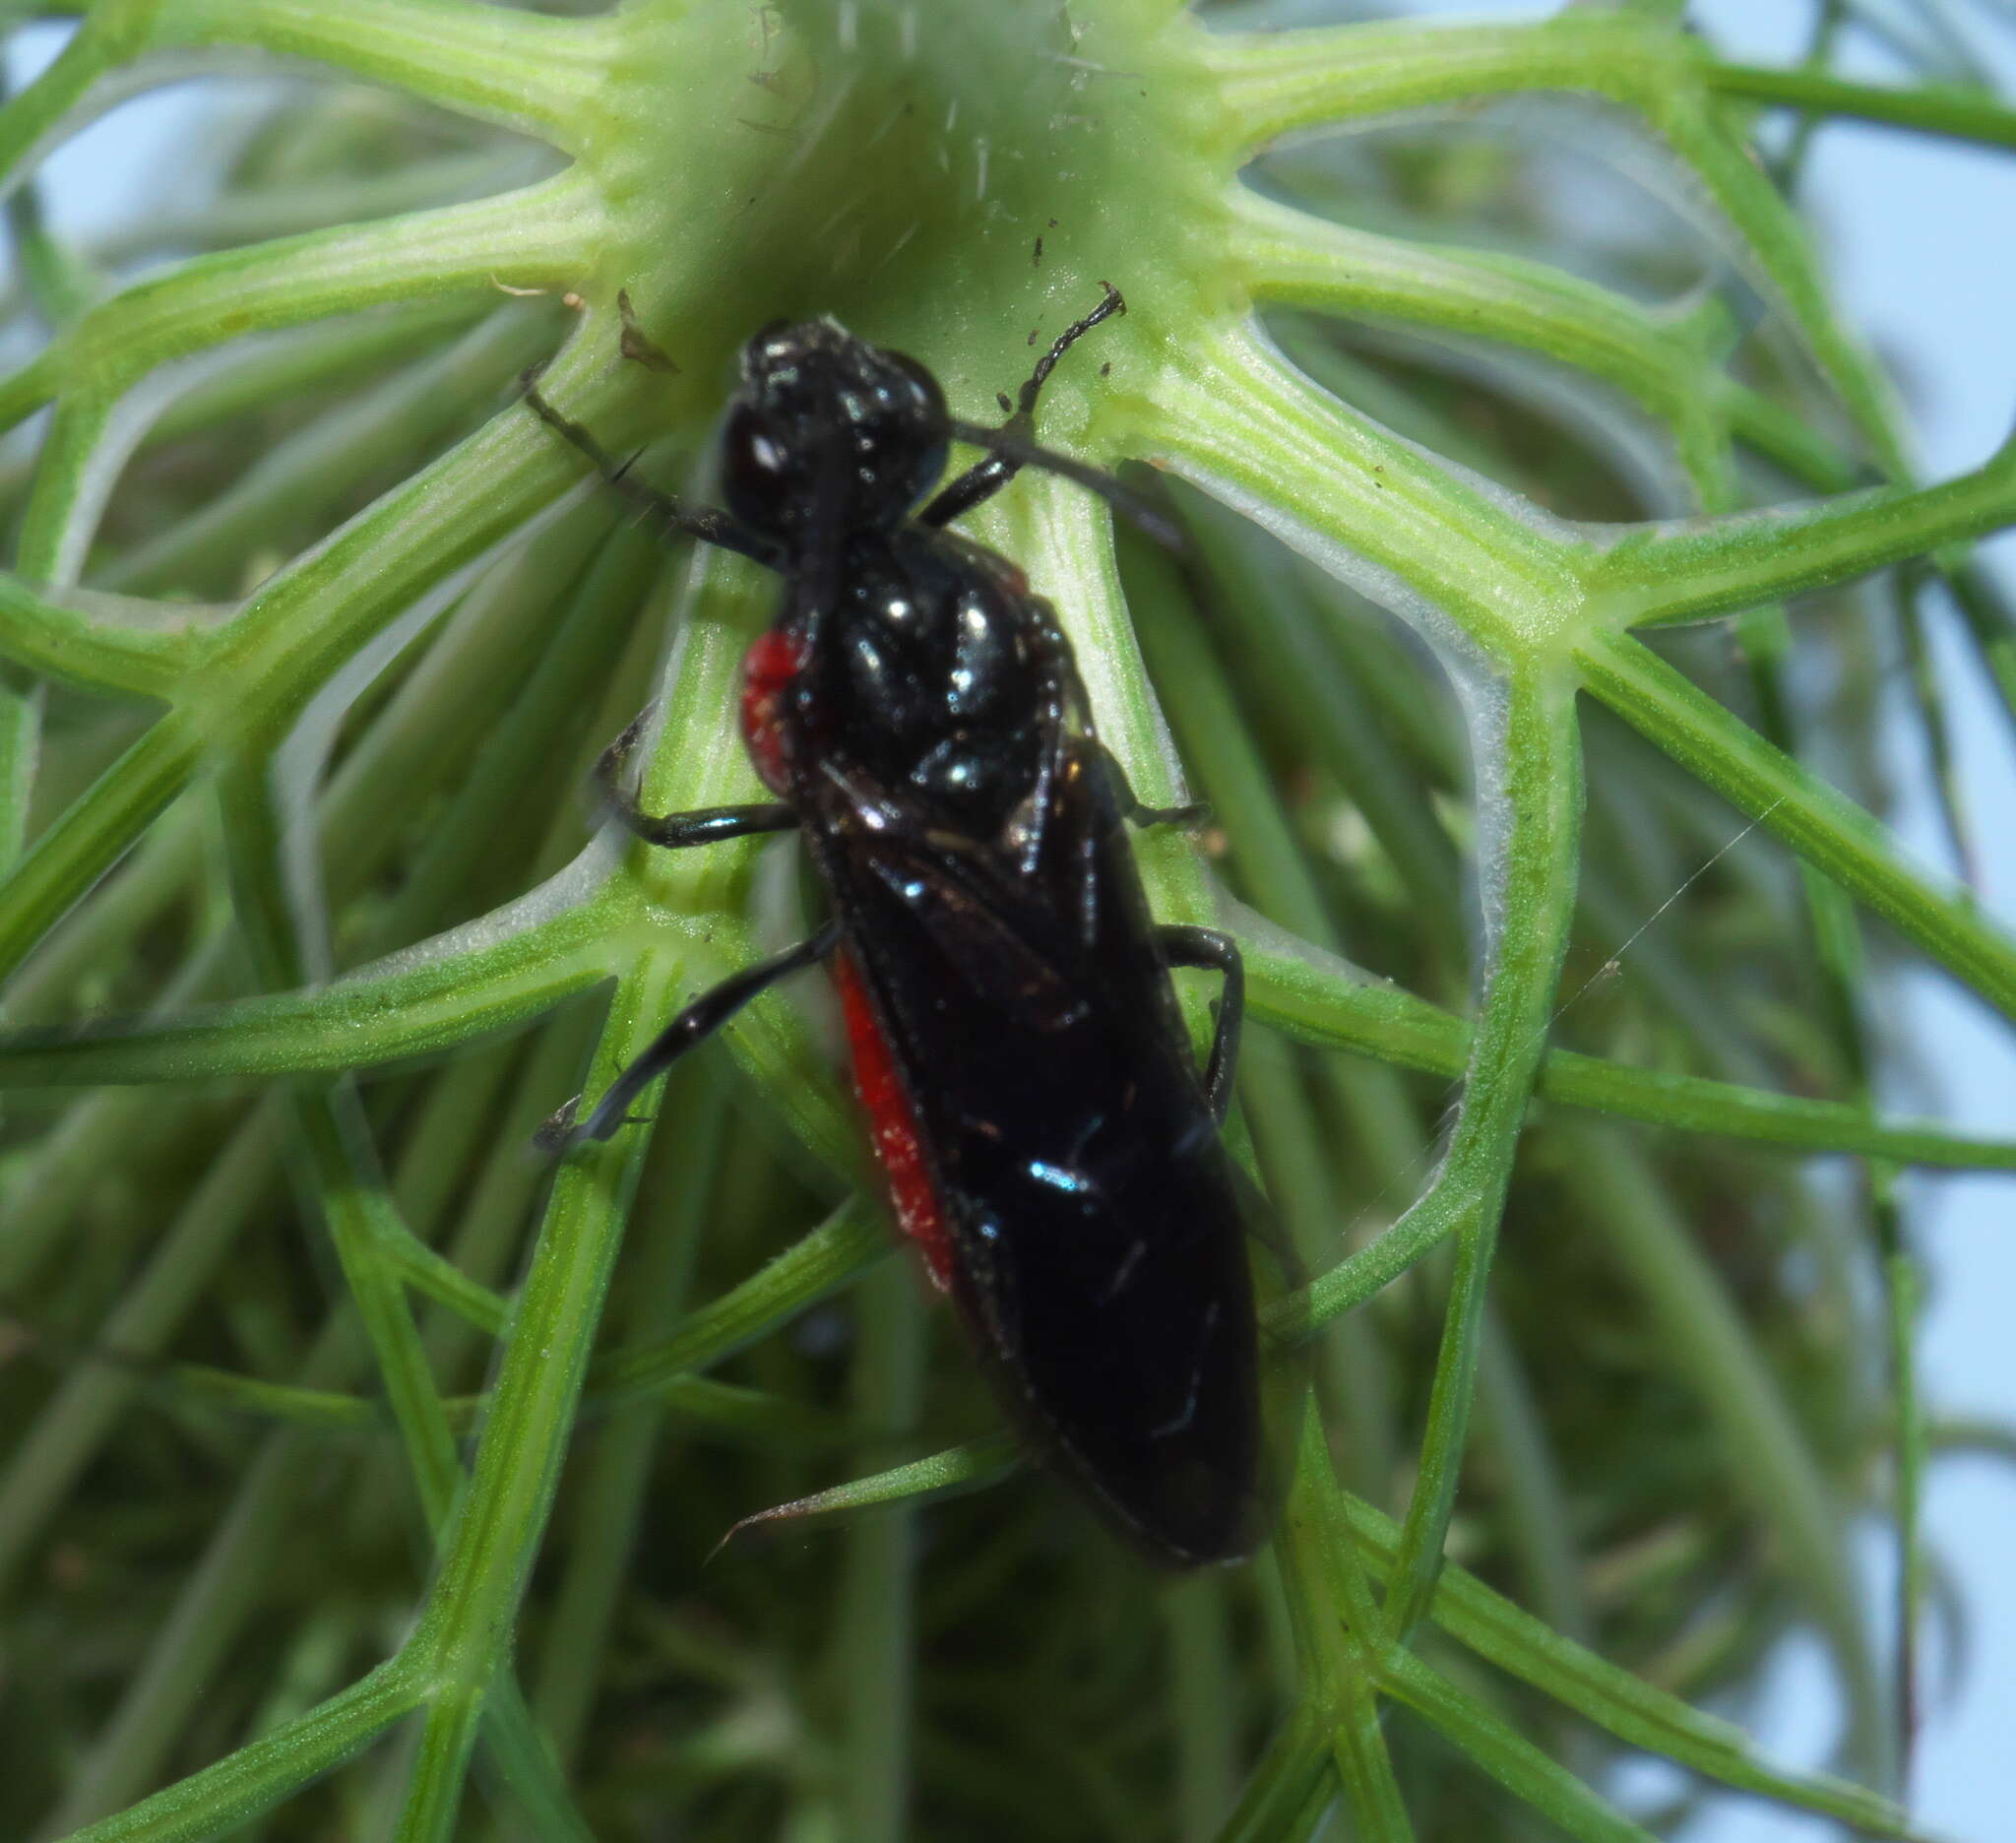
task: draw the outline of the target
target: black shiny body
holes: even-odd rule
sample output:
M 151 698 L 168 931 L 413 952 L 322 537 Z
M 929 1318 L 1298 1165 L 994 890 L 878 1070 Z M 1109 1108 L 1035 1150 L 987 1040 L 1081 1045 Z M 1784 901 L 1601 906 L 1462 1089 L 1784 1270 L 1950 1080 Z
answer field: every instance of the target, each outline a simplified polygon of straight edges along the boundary
M 1254 1318 L 1238 1198 L 1101 763 L 1070 750 L 1040 855 L 1032 871 L 994 842 L 939 847 L 924 826 L 875 832 L 822 799 L 806 831 L 880 1030 L 906 1084 L 951 1245 L 953 1294 L 1001 1367 L 1004 1394 L 1031 1436 L 1065 1462 L 1125 1527 L 1156 1550 L 1182 1561 L 1239 1554 L 1254 1541 L 1259 1434 Z
M 941 528 L 1040 454 L 1014 443 L 1050 363 L 1118 300 L 1109 301 L 1052 348 L 996 449 L 927 504 L 954 430 L 934 381 L 911 360 L 862 344 L 829 321 L 773 329 L 752 340 L 724 436 L 724 518 L 659 503 L 662 518 L 773 563 L 787 584 L 776 625 L 751 651 L 742 716 L 754 759 L 782 805 L 659 818 L 623 810 L 634 831 L 671 846 L 795 823 L 832 897 L 834 923 L 808 943 L 700 1000 L 571 1137 L 614 1131 L 638 1086 L 774 977 L 837 949 L 845 958 L 861 1086 L 902 1215 L 993 1361 L 1004 1399 L 1025 1430 L 1125 1531 L 1159 1557 L 1180 1565 L 1243 1555 L 1262 1534 L 1259 1352 L 1238 1182 L 1218 1135 L 1237 1028 L 1237 956 L 1222 936 L 1153 923 L 1124 827 L 1144 815 L 1095 734 L 1068 643 L 1013 563 Z M 1220 965 L 1230 981 L 1209 1078 L 1199 1071 L 1169 980 L 1170 963 Z M 541 414 L 576 440 L 583 434 L 536 401 Z

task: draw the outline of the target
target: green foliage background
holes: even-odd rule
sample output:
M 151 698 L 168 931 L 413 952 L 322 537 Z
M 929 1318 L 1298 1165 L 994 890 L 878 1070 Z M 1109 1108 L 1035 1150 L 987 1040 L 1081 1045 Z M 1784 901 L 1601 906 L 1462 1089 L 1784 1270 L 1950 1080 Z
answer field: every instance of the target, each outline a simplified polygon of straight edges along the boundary
M 319 72 L 237 136 L 219 194 L 93 251 L 51 237 L 27 183 L 9 207 L 36 353 L 0 382 L 0 422 L 53 413 L 12 466 L 14 567 L 0 582 L 0 1273 L 12 1358 L 0 1377 L 0 1808 L 11 1832 L 84 1836 L 992 1837 L 1647 1837 L 1692 1809 L 1623 1812 L 1606 1791 L 1623 1748 L 1888 1837 L 1916 1680 L 1918 1479 L 1933 1444 L 1911 1379 L 1915 1276 L 1893 1187 L 1903 1165 L 2016 1168 L 2016 1150 L 1872 1112 L 1871 982 L 1903 950 L 2016 1012 L 2016 943 L 1893 843 L 1871 810 L 1872 692 L 1897 636 L 1920 659 L 1922 596 L 1950 594 L 2003 696 L 2016 689 L 2010 618 L 1965 546 L 2016 520 L 2016 456 L 1921 487 L 1881 375 L 1832 311 L 1805 230 L 1748 138 L 1759 106 L 2016 146 L 2016 114 L 1964 83 L 1879 90 L 1831 75 L 1832 12 L 1799 70 L 1734 67 L 1652 3 L 1513 26 L 1309 25 L 1152 0 L 928 8 L 886 0 L 650 0 L 583 17 L 460 0 L 100 0 L 53 67 L 0 110 L 0 159 L 16 177 L 118 92 L 258 49 Z M 578 790 L 597 749 L 657 697 L 645 798 L 663 809 L 752 796 L 730 719 L 738 661 L 775 592 L 751 567 L 654 543 L 513 398 L 519 370 L 662 480 L 696 466 L 739 343 L 762 320 L 824 310 L 927 361 L 976 417 L 1109 279 L 1130 300 L 1045 394 L 1041 438 L 1103 465 L 1152 464 L 1190 540 L 1171 560 L 1061 480 L 1026 479 L 975 524 L 1058 604 L 1110 741 L 1146 798 L 1208 797 L 1213 829 L 1141 845 L 1160 913 L 1230 921 L 1248 948 L 1253 1018 L 1236 1128 L 1313 1277 L 1270 1321 L 1313 1380 L 1278 1539 L 1250 1568 L 1162 1580 L 1015 1461 L 961 1340 L 891 1247 L 816 991 L 763 1001 L 668 1086 L 654 1126 L 543 1170 L 526 1145 L 559 1100 L 602 1086 L 690 993 L 781 939 L 808 899 L 784 853 L 653 854 L 591 837 Z M 1493 96 L 1563 95 L 1657 157 L 1728 261 L 1711 272 L 1657 195 L 1578 216 L 1544 152 L 1465 129 Z M 1839 1779 L 1781 1771 L 1717 1715 L 1793 1626 L 1821 1633 L 1851 1715 Z M 1873 1513 L 1902 1545 L 1898 1606 L 1865 1604 L 1847 1540 Z M 677 371 L 623 362 L 618 290 Z M 739 1518 L 791 1501 L 803 1516 L 708 1557 Z M 1941 687 L 1923 671 L 1918 717 L 1943 750 Z M 1801 1155 L 1854 1156 L 1854 1201 Z

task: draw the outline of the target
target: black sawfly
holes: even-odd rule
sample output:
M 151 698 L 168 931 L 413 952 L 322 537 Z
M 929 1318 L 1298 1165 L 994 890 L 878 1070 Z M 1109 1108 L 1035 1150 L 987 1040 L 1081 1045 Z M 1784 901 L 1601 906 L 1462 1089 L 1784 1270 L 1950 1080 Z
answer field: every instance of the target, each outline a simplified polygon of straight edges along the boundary
M 821 960 L 833 963 L 859 1091 L 897 1219 L 992 1361 L 1005 1406 L 1037 1447 L 1150 1555 L 1178 1567 L 1240 1557 L 1264 1536 L 1267 1517 L 1260 1355 L 1244 1183 L 1221 1143 L 1242 1019 L 1242 961 L 1225 933 L 1154 922 L 1124 829 L 1197 814 L 1143 806 L 1096 733 L 1084 685 L 1056 616 L 1013 562 L 945 529 L 1033 463 L 1123 499 L 1108 477 L 1033 444 L 1038 392 L 1068 348 L 1125 303 L 1106 284 L 1103 299 L 1050 345 L 998 428 L 958 422 L 924 365 L 858 340 L 830 318 L 769 325 L 748 341 L 721 440 L 721 510 L 687 506 L 643 484 L 527 382 L 527 403 L 666 534 L 683 533 L 759 560 L 784 579 L 779 612 L 745 658 L 740 726 L 771 803 L 651 815 L 622 787 L 636 725 L 605 753 L 598 773 L 614 818 L 651 845 L 677 849 L 796 827 L 830 897 L 832 920 L 801 943 L 732 977 L 694 1000 L 579 1122 L 564 1108 L 541 1139 L 549 1151 L 615 1134 L 640 1091 L 772 983 Z M 1208 1065 L 1200 1075 L 1168 974 L 1172 967 L 1214 968 L 1225 980 Z M 983 458 L 939 488 L 953 439 L 980 446 Z

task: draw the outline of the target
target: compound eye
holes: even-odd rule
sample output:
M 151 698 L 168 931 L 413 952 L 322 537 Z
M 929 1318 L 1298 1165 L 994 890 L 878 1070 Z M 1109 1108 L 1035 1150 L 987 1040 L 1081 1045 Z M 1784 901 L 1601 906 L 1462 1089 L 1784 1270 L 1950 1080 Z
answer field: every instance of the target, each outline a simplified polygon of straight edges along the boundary
M 919 362 L 901 352 L 889 351 L 886 355 L 893 368 L 899 372 L 911 398 L 914 411 L 934 424 L 942 423 L 947 413 L 942 390 L 933 374 Z
M 762 416 L 746 404 L 733 409 L 723 431 L 720 465 L 723 492 L 732 512 L 769 531 L 788 521 L 792 457 Z
M 746 405 L 732 411 L 723 433 L 723 451 L 725 464 L 758 477 L 773 476 L 781 470 L 784 452 L 763 419 Z

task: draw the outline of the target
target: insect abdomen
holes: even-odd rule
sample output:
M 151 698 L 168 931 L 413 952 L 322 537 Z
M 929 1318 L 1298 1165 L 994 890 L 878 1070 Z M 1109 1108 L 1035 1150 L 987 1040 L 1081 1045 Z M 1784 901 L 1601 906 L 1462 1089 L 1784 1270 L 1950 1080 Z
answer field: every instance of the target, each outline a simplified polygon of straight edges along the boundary
M 869 1119 L 872 1146 L 886 1181 L 899 1227 L 919 1248 L 935 1286 L 943 1293 L 953 1289 L 954 1255 L 942 1205 L 928 1168 L 915 1118 L 887 1045 L 873 1015 L 852 960 L 844 949 L 834 962 L 834 976 L 843 1006 L 857 1089 Z

